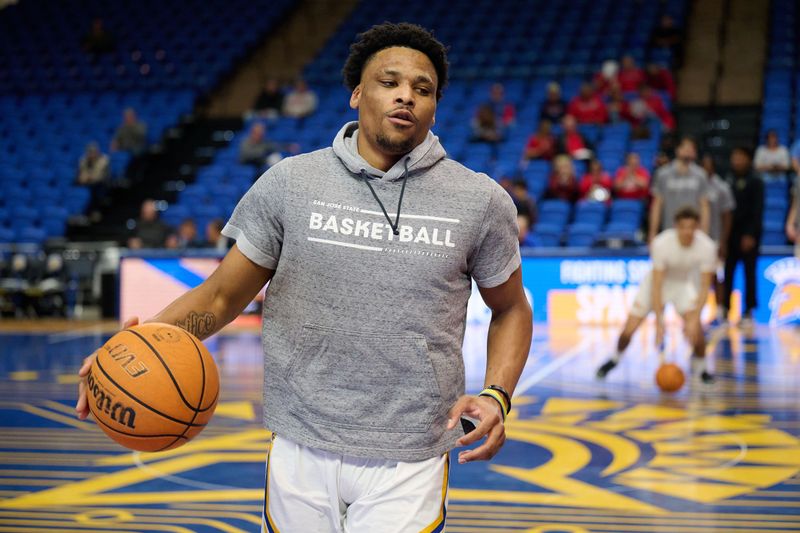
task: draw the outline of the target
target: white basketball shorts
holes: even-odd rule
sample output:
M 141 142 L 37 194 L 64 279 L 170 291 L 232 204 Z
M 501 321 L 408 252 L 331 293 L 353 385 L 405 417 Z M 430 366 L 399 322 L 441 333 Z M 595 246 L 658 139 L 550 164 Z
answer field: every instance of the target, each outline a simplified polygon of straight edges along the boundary
M 662 287 L 662 300 L 664 305 L 671 302 L 677 312 L 682 315 L 694 309 L 695 309 L 699 292 L 696 284 L 690 281 L 678 282 L 664 280 Z M 640 284 L 639 289 L 632 306 L 631 312 L 634 316 L 641 317 L 645 317 L 653 309 L 652 304 L 652 274 L 648 273 L 642 280 Z
M 267 459 L 264 500 L 262 515 L 262 533 L 406 533 L 411 532 L 438 533 L 444 531 L 446 517 L 449 464 L 449 454 L 418 462 L 402 462 L 351 457 L 327 452 L 304 446 L 282 437 L 273 437 L 273 443 Z

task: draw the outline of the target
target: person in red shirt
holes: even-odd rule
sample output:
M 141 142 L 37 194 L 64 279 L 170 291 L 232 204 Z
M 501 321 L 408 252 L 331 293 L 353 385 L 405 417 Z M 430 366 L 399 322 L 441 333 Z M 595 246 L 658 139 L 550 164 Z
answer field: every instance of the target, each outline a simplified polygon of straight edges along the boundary
M 674 116 L 667 108 L 661 96 L 650 87 L 643 83 L 639 89 L 639 98 L 645 102 L 650 112 L 660 120 L 663 130 L 670 131 L 675 130 L 676 124 Z
M 546 194 L 546 198 L 555 199 L 559 199 L 571 202 L 575 202 L 578 196 L 578 184 L 573 163 L 568 155 L 562 154 L 554 158 L 553 172 L 550 177 Z
M 578 123 L 589 124 L 605 124 L 608 120 L 608 114 L 604 101 L 594 91 L 593 86 L 589 83 L 585 83 L 581 85 L 579 94 L 571 100 L 567 110 L 568 114 L 574 116 Z
M 563 152 L 565 152 L 574 159 L 579 160 L 585 160 L 591 158 L 592 153 L 586 140 L 578 129 L 576 120 L 574 116 L 567 114 L 562 121 L 563 132 L 561 140 L 561 147 Z
M 581 200 L 589 200 L 609 203 L 611 199 L 612 180 L 609 174 L 604 170 L 600 161 L 596 159 L 591 159 L 589 163 L 588 171 L 583 177 L 579 186 L 579 195 Z
M 547 120 L 541 120 L 537 132 L 530 136 L 524 151 L 523 158 L 527 160 L 540 159 L 549 161 L 553 159 L 557 152 L 557 140 L 551 131 L 551 123 Z
M 647 65 L 645 74 L 646 78 L 646 84 L 656 91 L 663 91 L 667 92 L 672 100 L 674 100 L 676 96 L 676 88 L 674 78 L 670 70 L 660 65 L 653 63 Z
M 638 67 L 634 58 L 629 55 L 627 55 L 622 58 L 620 70 L 617 77 L 620 87 L 623 92 L 633 92 L 637 90 L 641 84 L 645 82 L 646 80 L 644 72 Z
M 647 169 L 642 166 L 639 155 L 634 152 L 627 154 L 625 165 L 619 168 L 616 173 L 613 184 L 613 192 L 615 197 L 621 199 L 632 199 L 643 200 L 647 199 L 649 195 L 650 179 L 650 174 Z
M 613 86 L 618 85 L 617 78 L 619 70 L 619 66 L 617 62 L 613 60 L 607 60 L 603 62 L 600 71 L 595 74 L 592 82 L 596 93 L 603 96 L 609 93 Z

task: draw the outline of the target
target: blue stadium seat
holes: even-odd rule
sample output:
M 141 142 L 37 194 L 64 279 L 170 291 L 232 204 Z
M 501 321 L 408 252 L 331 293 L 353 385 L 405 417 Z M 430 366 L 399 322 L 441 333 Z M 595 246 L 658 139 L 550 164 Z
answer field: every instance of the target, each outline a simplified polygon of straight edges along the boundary
M 16 231 L 15 240 L 16 242 L 35 243 L 39 244 L 45 241 L 47 237 L 47 233 L 43 228 L 34 226 L 27 226 Z
M 568 229 L 566 241 L 566 246 L 571 247 L 588 247 L 593 245 L 599 233 L 599 226 L 590 224 L 576 223 Z
M 539 220 L 543 223 L 548 223 L 563 227 L 569 219 L 571 212 L 571 206 L 568 202 L 561 200 L 545 200 L 540 203 L 539 208 Z

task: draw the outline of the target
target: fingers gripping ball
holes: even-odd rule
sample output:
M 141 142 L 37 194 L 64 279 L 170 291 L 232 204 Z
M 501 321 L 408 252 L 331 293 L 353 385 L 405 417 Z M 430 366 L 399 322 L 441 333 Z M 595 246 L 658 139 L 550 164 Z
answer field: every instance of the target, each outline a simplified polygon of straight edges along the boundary
M 179 447 L 195 437 L 208 424 L 216 406 L 219 390 L 219 378 L 215 361 L 200 340 L 181 328 L 166 324 L 148 323 L 126 329 L 116 334 L 99 349 L 87 377 L 89 407 L 98 424 L 105 433 L 121 445 L 134 450 L 153 452 Z
M 683 372 L 680 367 L 672 363 L 663 363 L 658 369 L 655 378 L 657 384 L 660 389 L 665 392 L 674 392 L 679 390 L 683 385 L 685 381 L 685 377 Z

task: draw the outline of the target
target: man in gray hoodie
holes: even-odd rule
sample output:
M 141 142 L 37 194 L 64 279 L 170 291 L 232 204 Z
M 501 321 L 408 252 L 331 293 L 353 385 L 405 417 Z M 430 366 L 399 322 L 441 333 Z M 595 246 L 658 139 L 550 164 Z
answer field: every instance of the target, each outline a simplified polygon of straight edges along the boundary
M 447 77 L 446 49 L 427 31 L 415 25 L 385 23 L 359 35 L 343 71 L 359 121 L 343 125 L 330 148 L 285 159 L 266 172 L 242 198 L 222 233 L 236 242 L 212 277 L 174 302 L 151 320 L 179 324 L 204 339 L 219 330 L 239 313 L 269 280 L 263 315 L 264 376 L 264 423 L 275 434 L 267 462 L 262 530 L 288 532 L 368 532 L 442 531 L 445 523 L 450 449 L 483 441 L 477 447 L 459 452 L 459 463 L 493 458 L 505 440 L 503 421 L 511 407 L 511 397 L 530 349 L 532 317 L 522 288 L 515 205 L 496 182 L 447 158 L 438 138 L 430 132 Z M 489 330 L 485 389 L 477 395 L 465 395 L 462 343 L 472 279 L 493 313 Z M 83 392 L 76 407 L 82 417 L 87 411 Z

